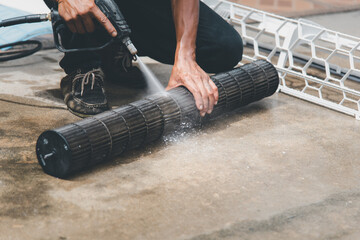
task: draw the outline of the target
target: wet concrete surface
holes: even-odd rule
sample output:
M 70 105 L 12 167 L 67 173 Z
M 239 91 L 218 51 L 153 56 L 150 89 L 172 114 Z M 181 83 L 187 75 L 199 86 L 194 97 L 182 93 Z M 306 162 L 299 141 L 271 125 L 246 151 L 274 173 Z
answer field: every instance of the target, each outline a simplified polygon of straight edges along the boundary
M 168 137 L 151 146 L 128 153 L 112 161 L 65 180 L 56 179 L 43 173 L 35 157 L 35 142 L 42 131 L 80 120 L 64 109 L 58 90 L 59 78 L 63 75 L 56 62 L 62 55 L 54 51 L 46 51 L 22 61 L 1 65 L 0 83 L 0 94 L 0 239 L 197 239 L 360 239 L 360 150 L 358 143 L 360 136 L 360 122 L 349 116 L 282 94 L 278 94 L 238 110 L 206 125 L 203 129 L 172 137 Z M 140 98 L 147 92 L 122 89 L 114 84 L 108 84 L 109 99 L 115 107 Z M 165 85 L 172 67 L 145 59 Z

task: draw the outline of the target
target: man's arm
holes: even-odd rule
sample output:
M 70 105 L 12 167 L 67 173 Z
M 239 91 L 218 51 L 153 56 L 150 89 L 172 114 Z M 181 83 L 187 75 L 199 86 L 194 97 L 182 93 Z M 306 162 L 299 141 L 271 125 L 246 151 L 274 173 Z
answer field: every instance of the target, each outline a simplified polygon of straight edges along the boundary
M 210 114 L 218 100 L 218 91 L 216 86 L 209 77 L 196 62 L 196 42 L 199 17 L 199 0 L 171 0 L 176 31 L 177 44 L 174 65 L 167 89 L 175 88 L 182 85 L 189 89 L 189 90 L 194 96 L 197 107 L 200 111 L 201 116 L 205 116 L 206 113 Z
M 117 34 L 116 30 L 109 20 L 95 4 L 94 0 L 55 0 L 58 4 L 58 10 L 60 15 L 64 20 L 67 24 L 68 28 L 73 32 L 82 34 L 88 32 L 93 32 L 95 29 L 93 19 L 96 19 L 108 32 L 112 36 L 116 38 Z

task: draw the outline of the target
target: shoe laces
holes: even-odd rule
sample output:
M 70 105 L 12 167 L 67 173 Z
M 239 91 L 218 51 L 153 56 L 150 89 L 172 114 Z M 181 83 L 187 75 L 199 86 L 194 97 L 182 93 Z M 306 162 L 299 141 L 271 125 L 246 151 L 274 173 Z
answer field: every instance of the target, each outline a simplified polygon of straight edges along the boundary
M 98 69 L 94 69 L 84 74 L 79 75 L 73 80 L 76 80 L 82 78 L 81 83 L 81 96 L 83 96 L 84 90 L 86 85 L 88 85 L 91 81 L 91 90 L 95 89 L 94 88 L 96 77 L 99 77 L 102 81 L 101 71 Z

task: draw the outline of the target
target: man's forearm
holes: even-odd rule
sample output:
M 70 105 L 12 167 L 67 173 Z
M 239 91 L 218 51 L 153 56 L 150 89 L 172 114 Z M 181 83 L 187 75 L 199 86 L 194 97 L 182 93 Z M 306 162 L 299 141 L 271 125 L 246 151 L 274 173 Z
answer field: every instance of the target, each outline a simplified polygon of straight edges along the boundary
M 172 4 L 173 14 L 176 32 L 177 43 L 175 61 L 179 58 L 192 58 L 194 61 L 195 59 L 196 39 L 199 20 L 199 0 L 172 0 Z
M 218 99 L 218 91 L 216 85 L 212 82 L 210 78 L 196 62 L 196 43 L 200 11 L 200 0 L 172 0 L 172 7 L 175 26 L 177 43 L 173 69 L 172 72 L 167 89 L 169 89 L 183 85 L 193 94 L 197 107 L 200 111 L 200 116 L 205 116 L 206 113 L 210 114 Z

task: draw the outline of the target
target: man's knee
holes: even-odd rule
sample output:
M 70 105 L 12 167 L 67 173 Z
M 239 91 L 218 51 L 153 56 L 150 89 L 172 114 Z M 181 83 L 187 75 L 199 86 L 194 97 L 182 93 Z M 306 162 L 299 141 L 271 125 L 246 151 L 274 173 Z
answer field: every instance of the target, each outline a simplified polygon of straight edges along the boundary
M 223 69 L 223 70 L 220 71 L 225 71 L 231 69 L 235 66 L 242 60 L 243 50 L 243 43 L 242 39 L 237 31 L 234 29 L 231 35 L 226 36 L 219 40 L 222 41 L 219 46 L 222 46 L 222 51 L 220 51 L 219 56 L 220 54 L 219 59 L 223 64 L 221 64 Z
M 237 31 L 231 27 L 231 31 L 227 31 L 227 33 L 221 36 L 216 39 L 216 47 L 210 50 L 206 55 L 208 55 L 206 59 L 203 59 L 199 61 L 200 66 L 207 72 L 212 73 L 216 73 L 230 70 L 240 62 L 242 58 L 243 52 L 243 43 L 242 39 Z

